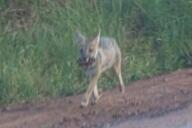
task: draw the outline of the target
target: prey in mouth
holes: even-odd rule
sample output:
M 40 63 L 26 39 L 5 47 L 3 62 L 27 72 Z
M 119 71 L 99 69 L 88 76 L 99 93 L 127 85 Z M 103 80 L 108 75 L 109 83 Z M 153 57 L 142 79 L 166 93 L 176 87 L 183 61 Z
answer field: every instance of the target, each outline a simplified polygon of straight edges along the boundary
M 91 57 L 87 58 L 79 58 L 77 61 L 79 65 L 80 66 L 86 69 L 93 67 L 95 64 L 96 59 L 94 57 Z

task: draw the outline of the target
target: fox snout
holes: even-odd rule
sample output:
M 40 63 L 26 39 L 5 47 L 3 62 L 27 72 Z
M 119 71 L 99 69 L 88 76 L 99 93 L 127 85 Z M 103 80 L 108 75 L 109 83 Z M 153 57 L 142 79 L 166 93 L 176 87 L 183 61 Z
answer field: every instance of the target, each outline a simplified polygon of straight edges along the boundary
M 84 67 L 88 67 L 92 65 L 93 65 L 94 61 L 95 63 L 95 58 L 86 57 L 82 57 L 77 60 L 77 61 L 80 66 Z

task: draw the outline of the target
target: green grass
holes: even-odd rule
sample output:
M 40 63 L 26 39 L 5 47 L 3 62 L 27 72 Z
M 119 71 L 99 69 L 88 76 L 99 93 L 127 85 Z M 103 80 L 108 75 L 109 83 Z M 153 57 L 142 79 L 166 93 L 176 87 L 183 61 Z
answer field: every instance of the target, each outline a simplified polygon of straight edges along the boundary
M 117 39 L 123 53 L 123 77 L 126 84 L 132 81 L 147 77 L 164 72 L 179 69 L 177 68 L 188 67 L 192 65 L 192 4 L 191 0 L 171 0 L 173 1 L 165 0 L 97 0 L 95 4 L 91 3 L 86 0 L 61 0 L 53 1 L 27 0 L 23 1 L 17 0 L 13 3 L 9 4 L 4 0 L 0 0 L 0 6 L 1 10 L 0 17 L 0 103 L 4 104 L 48 97 L 54 97 L 72 95 L 81 93 L 87 88 L 87 83 L 81 70 L 76 63 L 78 56 L 78 50 L 74 40 L 74 32 L 78 29 L 88 36 L 95 35 L 98 31 L 98 25 L 101 29 L 101 34 L 105 36 L 111 36 Z M 111 88 L 118 82 L 116 78 L 114 81 L 114 75 L 109 71 L 99 80 L 99 86 L 104 89 Z M 18 15 L 24 19 L 24 27 L 19 27 L 13 9 L 24 9 L 27 13 Z

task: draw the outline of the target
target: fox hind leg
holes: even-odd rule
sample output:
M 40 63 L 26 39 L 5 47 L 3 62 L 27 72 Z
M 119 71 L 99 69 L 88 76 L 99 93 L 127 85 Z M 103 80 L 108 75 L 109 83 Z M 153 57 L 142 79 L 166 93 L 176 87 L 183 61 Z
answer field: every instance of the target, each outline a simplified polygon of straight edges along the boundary
M 124 82 L 123 81 L 121 71 L 121 56 L 120 53 L 117 59 L 119 60 L 115 62 L 117 63 L 114 64 L 114 69 L 118 77 L 120 84 L 120 90 L 124 95 L 125 89 Z

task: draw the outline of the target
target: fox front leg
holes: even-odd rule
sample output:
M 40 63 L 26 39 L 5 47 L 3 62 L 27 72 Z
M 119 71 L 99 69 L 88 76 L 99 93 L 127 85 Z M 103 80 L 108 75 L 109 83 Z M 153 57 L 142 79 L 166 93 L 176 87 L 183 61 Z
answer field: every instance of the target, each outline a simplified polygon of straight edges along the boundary
M 97 103 L 101 96 L 98 91 L 98 87 L 97 84 L 94 88 L 91 100 L 91 104 L 93 105 Z
M 97 73 L 90 81 L 89 87 L 88 88 L 85 94 L 84 93 L 84 98 L 81 102 L 81 106 L 83 107 L 87 107 L 89 103 L 92 93 L 93 94 L 95 95 L 96 93 L 97 97 L 98 98 L 99 98 L 98 91 L 94 89 L 97 88 L 97 82 L 100 75 L 100 73 Z

